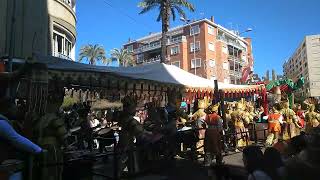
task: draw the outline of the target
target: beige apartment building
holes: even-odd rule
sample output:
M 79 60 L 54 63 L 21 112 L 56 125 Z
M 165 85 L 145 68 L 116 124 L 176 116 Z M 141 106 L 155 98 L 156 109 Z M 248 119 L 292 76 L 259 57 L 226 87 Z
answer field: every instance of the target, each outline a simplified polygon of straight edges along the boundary
M 283 65 L 283 69 L 285 77 L 292 79 L 295 81 L 300 77 L 304 77 L 305 81 L 304 87 L 296 92 L 296 96 L 311 97 L 320 97 L 320 35 L 310 35 L 306 36 L 299 46 L 292 55 Z
M 0 58 L 11 55 L 15 58 L 22 58 L 31 57 L 33 52 L 44 55 L 50 55 L 71 60 L 75 59 L 76 27 L 75 0 L 0 0 Z
M 220 82 L 236 84 L 240 84 L 240 81 L 242 74 L 243 67 L 250 66 L 253 71 L 253 60 L 251 40 L 250 38 L 244 38 L 239 35 L 239 33 L 229 30 L 215 23 L 213 17 L 210 19 L 203 19 L 191 22 L 188 24 L 170 29 L 167 35 L 168 36 L 167 49 L 167 64 L 175 65 L 189 72 L 208 79 L 214 80 L 216 79 Z M 125 49 L 127 49 L 132 52 L 137 65 L 160 62 L 161 50 L 161 33 L 150 33 L 149 35 L 133 41 L 130 41 L 123 45 Z

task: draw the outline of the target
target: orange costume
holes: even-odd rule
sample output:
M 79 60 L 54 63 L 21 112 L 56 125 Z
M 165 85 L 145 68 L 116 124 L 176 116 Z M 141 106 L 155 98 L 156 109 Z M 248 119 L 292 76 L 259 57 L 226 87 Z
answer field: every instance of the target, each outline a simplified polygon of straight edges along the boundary
M 275 104 L 272 110 L 273 110 L 273 113 L 269 114 L 268 119 L 268 127 L 269 135 L 267 136 L 266 143 L 267 145 L 271 146 L 277 143 L 278 141 L 279 135 L 281 132 L 281 125 L 283 122 L 283 118 L 282 114 L 278 111 L 280 109 L 280 105 L 279 104 Z
M 269 133 L 280 132 L 281 132 L 281 126 L 280 122 L 283 118 L 282 115 L 276 112 L 277 113 L 269 114 L 268 119 L 268 123 L 269 129 L 268 127 Z
M 205 154 L 205 164 L 206 166 L 210 166 L 215 155 L 216 159 L 216 162 L 221 164 L 222 160 L 222 152 L 223 144 L 221 140 L 222 138 L 223 125 L 223 121 L 221 117 L 217 114 L 219 104 L 215 105 L 211 105 L 209 108 L 209 113 L 206 118 L 205 121 L 207 125 L 207 128 L 205 132 L 204 148 Z

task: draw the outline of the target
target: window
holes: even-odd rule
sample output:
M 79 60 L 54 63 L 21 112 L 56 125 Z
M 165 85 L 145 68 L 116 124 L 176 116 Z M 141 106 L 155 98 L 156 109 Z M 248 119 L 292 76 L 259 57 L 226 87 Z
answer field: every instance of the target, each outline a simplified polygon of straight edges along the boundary
M 211 51 L 215 51 L 215 47 L 213 42 L 209 42 L 208 45 L 208 49 Z
M 209 66 L 213 68 L 214 66 L 215 68 L 215 60 L 211 59 L 209 61 Z
M 65 58 L 71 58 L 71 50 L 72 52 L 73 45 L 68 35 L 64 34 L 62 33 L 64 32 L 59 32 L 54 30 L 53 33 L 53 55 L 58 57 Z
M 195 35 L 200 33 L 200 29 L 199 25 L 194 25 L 196 26 L 192 26 L 190 30 L 190 36 Z
M 190 43 L 190 50 L 192 53 L 195 49 L 195 51 L 199 51 L 200 49 L 200 41 L 197 41 L 195 45 L 193 44 L 195 43 Z
M 171 55 L 178 54 L 180 50 L 179 46 L 174 46 L 176 47 L 171 47 Z
M 222 50 L 223 53 L 228 54 L 228 50 L 227 46 L 223 45 Z
M 129 45 L 131 46 L 127 46 L 127 51 L 129 52 L 133 52 L 133 45 Z
M 208 25 L 208 34 L 214 35 L 214 27 L 210 25 Z
M 197 67 L 201 67 L 201 59 L 199 58 L 195 58 L 197 59 L 192 59 L 191 62 L 191 67 L 192 69 L 196 67 L 199 68 Z
M 144 60 L 144 55 L 142 54 L 138 54 L 137 57 L 137 63 L 142 63 Z
M 228 70 L 228 63 L 226 62 L 223 63 L 223 68 L 224 70 Z
M 180 61 L 176 61 L 174 62 L 173 62 L 170 64 L 180 68 Z
M 307 67 L 307 62 L 305 62 L 304 67 Z

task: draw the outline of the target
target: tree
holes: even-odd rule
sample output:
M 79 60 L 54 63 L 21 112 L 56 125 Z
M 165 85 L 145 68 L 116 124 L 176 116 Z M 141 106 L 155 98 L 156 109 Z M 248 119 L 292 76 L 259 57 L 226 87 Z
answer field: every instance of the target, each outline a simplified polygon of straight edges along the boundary
M 115 58 L 117 58 L 119 65 L 126 67 L 129 66 L 133 66 L 134 64 L 132 57 L 132 54 L 126 49 L 113 49 L 111 52 L 111 56 Z
M 158 8 L 160 12 L 159 13 L 157 20 L 162 22 L 162 28 L 161 49 L 161 63 L 164 63 L 166 59 L 167 53 L 166 43 L 167 41 L 167 36 L 166 36 L 169 29 L 170 23 L 170 18 L 171 14 L 174 21 L 176 17 L 176 10 L 180 16 L 186 19 L 186 15 L 183 9 L 182 8 L 184 7 L 193 12 L 195 10 L 193 5 L 186 0 L 143 0 L 143 1 L 139 3 L 139 7 L 143 8 L 139 14 L 143 14 L 153 9 Z
M 93 45 L 91 44 L 90 44 L 83 46 L 80 50 L 79 58 L 78 61 L 80 62 L 85 58 L 88 60 L 89 64 L 94 65 L 98 62 L 102 62 L 104 64 L 109 64 L 110 62 L 110 58 L 109 60 L 106 56 L 105 50 L 102 46 L 97 44 Z

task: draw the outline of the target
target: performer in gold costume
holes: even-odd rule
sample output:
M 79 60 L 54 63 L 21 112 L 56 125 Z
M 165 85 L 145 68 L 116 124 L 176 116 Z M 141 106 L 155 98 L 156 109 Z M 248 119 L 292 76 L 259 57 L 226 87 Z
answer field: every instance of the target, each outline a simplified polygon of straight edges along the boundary
M 315 112 L 315 105 L 313 104 L 308 104 L 308 111 L 305 116 L 306 124 L 306 131 L 307 133 L 311 131 L 314 128 L 319 126 L 320 116 L 320 114 Z
M 289 102 L 287 101 L 283 101 L 282 104 L 282 108 L 280 111 L 284 118 L 284 122 L 282 132 L 283 132 L 282 135 L 283 140 L 287 140 L 298 135 L 297 130 L 298 130 L 297 128 L 301 129 L 300 128 L 302 127 L 298 124 L 298 119 L 295 113 L 292 109 L 289 108 Z
M 266 143 L 267 145 L 271 146 L 276 143 L 278 142 L 279 134 L 280 132 L 281 134 L 281 125 L 283 121 L 283 116 L 280 114 L 279 109 L 280 111 L 280 106 L 277 102 L 277 104 L 274 104 L 271 115 L 270 113 L 268 117 L 268 128 L 269 134 L 267 138 Z
M 201 129 L 199 132 L 198 137 L 199 139 L 203 139 L 205 136 L 205 129 L 202 129 L 200 128 L 206 128 L 206 124 L 205 121 L 207 114 L 205 112 L 206 104 L 205 100 L 199 100 L 198 103 L 198 110 L 192 115 L 192 119 L 195 124 L 195 127 Z M 199 148 L 204 145 L 204 140 L 199 140 L 199 142 L 197 144 L 197 150 L 198 148 L 200 152 L 203 152 L 204 150 L 203 148 Z
M 231 119 L 234 124 L 237 139 L 236 144 L 236 148 L 242 147 L 246 145 L 247 137 L 246 129 L 244 124 L 245 118 L 245 114 L 243 110 L 243 105 L 241 102 L 237 102 L 239 103 L 236 103 L 236 110 L 231 113 Z

